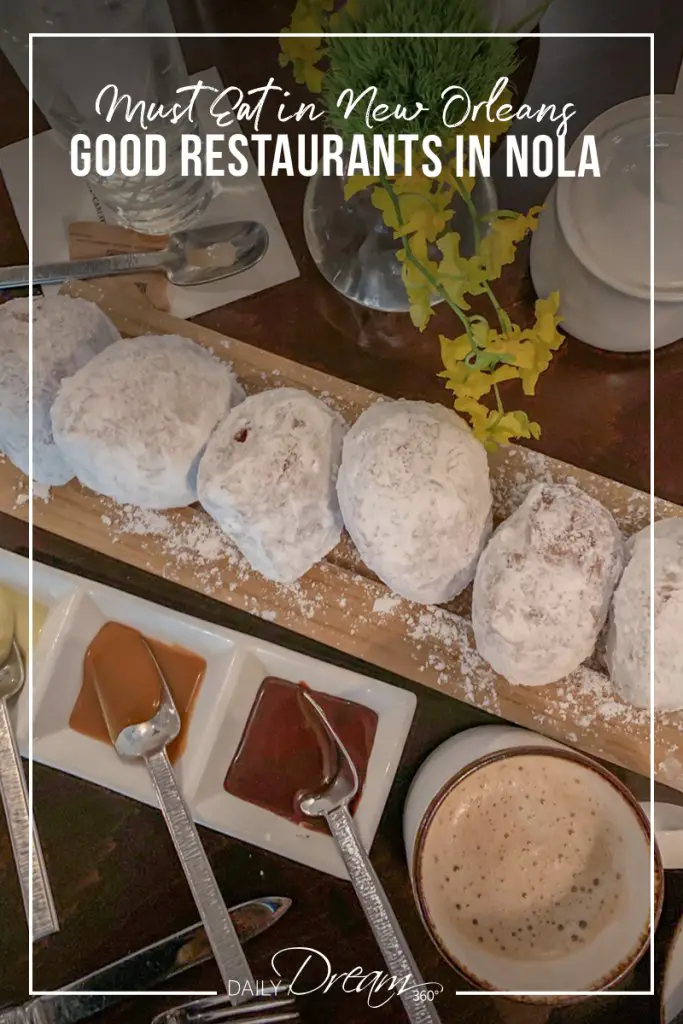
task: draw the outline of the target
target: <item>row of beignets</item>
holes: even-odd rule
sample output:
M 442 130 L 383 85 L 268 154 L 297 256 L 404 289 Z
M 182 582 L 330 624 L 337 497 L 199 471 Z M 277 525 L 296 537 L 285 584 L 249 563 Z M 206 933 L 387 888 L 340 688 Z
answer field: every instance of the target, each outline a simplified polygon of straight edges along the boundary
M 227 365 L 188 339 L 166 336 L 121 340 L 110 321 L 93 304 L 66 298 L 36 300 L 34 308 L 34 478 L 45 484 L 62 484 L 75 475 L 85 485 L 120 502 L 160 509 L 189 504 L 198 499 L 255 568 L 269 579 L 293 583 L 337 544 L 344 524 L 367 566 L 396 593 L 420 603 L 442 604 L 460 593 L 474 578 L 473 623 L 478 650 L 495 670 L 516 684 L 539 686 L 562 679 L 592 654 L 612 603 L 606 654 L 615 686 L 624 698 L 642 707 L 648 703 L 648 544 L 639 537 L 625 555 L 620 533 L 609 511 L 574 485 L 536 484 L 521 507 L 491 535 L 491 499 L 487 455 L 462 419 L 442 406 L 419 402 L 377 402 L 349 428 L 336 412 L 307 392 L 284 387 L 246 398 Z M 666 709 L 683 707 L 683 519 L 657 524 L 655 629 L 657 706 Z M 0 308 L 0 446 L 25 472 L 28 468 L 27 302 L 17 299 Z

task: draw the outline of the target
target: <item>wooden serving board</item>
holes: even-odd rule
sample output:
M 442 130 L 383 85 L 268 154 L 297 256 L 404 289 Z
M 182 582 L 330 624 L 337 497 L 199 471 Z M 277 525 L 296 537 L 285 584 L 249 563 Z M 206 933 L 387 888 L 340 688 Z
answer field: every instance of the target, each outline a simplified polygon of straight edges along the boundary
M 205 511 L 195 507 L 161 513 L 144 511 L 103 498 L 73 482 L 33 501 L 35 526 L 279 624 L 356 657 L 642 774 L 649 774 L 649 724 L 647 712 L 634 709 L 615 698 L 601 665 L 584 666 L 562 683 L 538 688 L 513 686 L 493 672 L 475 650 L 469 615 L 469 591 L 446 609 L 416 605 L 395 596 L 366 569 L 348 538 L 299 582 L 290 586 L 269 582 L 251 569 Z M 185 335 L 230 362 L 248 393 L 283 385 L 306 388 L 334 406 L 351 422 L 380 395 L 159 311 L 116 290 L 79 282 L 68 286 L 71 293 L 98 302 L 126 337 L 160 332 Z M 611 509 L 624 533 L 630 534 L 649 522 L 649 498 L 639 491 L 513 445 L 490 456 L 496 520 L 511 514 L 535 480 L 573 480 Z M 655 715 L 655 778 L 683 792 L 683 713 Z M 27 519 L 27 479 L 6 460 L 0 462 L 0 510 L 22 519 Z M 656 516 L 683 515 L 683 508 L 657 499 Z

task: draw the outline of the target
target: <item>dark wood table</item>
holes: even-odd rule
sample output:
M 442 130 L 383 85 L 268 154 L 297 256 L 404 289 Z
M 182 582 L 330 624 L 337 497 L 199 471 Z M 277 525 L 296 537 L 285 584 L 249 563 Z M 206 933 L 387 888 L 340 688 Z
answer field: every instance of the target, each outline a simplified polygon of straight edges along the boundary
M 196 912 L 158 812 L 45 767 L 35 766 L 35 806 L 61 918 L 62 932 L 35 949 L 35 981 L 39 987 L 54 988 L 195 920 Z M 448 401 L 438 378 L 441 313 L 423 336 L 412 329 L 406 316 L 372 313 L 343 300 L 319 277 L 304 244 L 301 217 L 304 182 L 273 178 L 267 186 L 302 273 L 298 280 L 204 315 L 203 324 L 390 395 Z M 410 779 L 427 754 L 453 732 L 493 718 L 431 690 L 401 680 L 217 603 L 38 531 L 34 537 L 37 558 L 204 618 L 250 632 L 415 690 L 419 698 L 415 720 L 373 850 L 373 859 L 426 977 L 445 985 L 440 1004 L 443 1022 L 546 1021 L 547 1011 L 486 997 L 455 999 L 456 978 L 440 960 L 419 923 L 411 896 L 401 839 L 401 811 Z M 526 407 L 543 428 L 539 450 L 646 490 L 649 482 L 648 357 L 611 355 L 569 339 Z M 202 835 L 228 902 L 266 894 L 290 895 L 295 905 L 280 926 L 253 943 L 248 952 L 255 971 L 268 977 L 271 954 L 288 946 L 312 946 L 327 955 L 338 973 L 360 964 L 366 972 L 384 967 L 349 885 L 207 830 Z M 544 99 L 573 100 L 579 109 L 572 133 L 613 103 L 648 91 L 647 48 L 641 41 L 544 40 L 533 88 Z M 557 0 L 543 24 L 546 31 L 654 31 L 656 35 L 656 88 L 670 92 L 683 54 L 683 20 L 679 0 Z M 657 354 L 656 489 L 661 496 L 683 503 L 683 477 L 678 440 L 683 430 L 683 341 Z M 8 840 L 0 829 L 0 1003 L 27 998 L 27 957 L 25 929 Z M 291 88 L 287 73 L 276 69 L 277 41 L 207 40 L 186 41 L 189 70 L 217 65 L 225 80 L 247 88 L 262 84 L 271 72 Z M 178 31 L 278 31 L 288 20 L 291 4 L 277 0 L 236 5 L 214 0 L 176 1 L 174 9 Z M 362 995 L 345 994 L 335 987 L 302 1000 L 303 1022 L 378 1024 L 402 1019 L 396 1004 L 369 1010 Z M 26 94 L 6 65 L 0 61 L 0 146 L 27 136 Z M 623 1021 L 624 1002 L 604 997 L 552 1012 L 553 1023 Z M 26 250 L 6 195 L 0 185 L 0 252 L 4 263 L 25 262 Z M 664 914 L 657 938 L 658 960 L 683 905 L 683 873 L 669 872 Z M 500 180 L 501 204 L 520 208 L 543 199 L 549 182 Z M 524 314 L 531 296 L 530 285 L 516 267 L 501 281 L 499 292 L 506 305 Z M 163 1004 L 158 998 L 142 997 L 102 1016 L 107 1021 L 147 1022 Z M 25 526 L 0 515 L 0 546 L 26 553 L 28 540 Z M 656 1000 L 636 997 L 626 1003 L 628 1020 L 658 1020 Z M 219 978 L 212 964 L 187 977 L 188 987 L 213 987 Z M 640 966 L 632 985 L 648 988 L 647 965 Z

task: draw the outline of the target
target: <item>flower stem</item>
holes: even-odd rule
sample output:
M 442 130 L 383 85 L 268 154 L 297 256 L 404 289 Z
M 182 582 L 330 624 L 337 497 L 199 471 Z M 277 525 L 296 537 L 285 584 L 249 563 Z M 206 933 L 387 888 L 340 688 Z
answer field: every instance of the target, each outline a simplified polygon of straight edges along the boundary
M 481 238 L 478 215 L 469 191 L 460 177 L 456 177 L 458 188 L 468 210 L 472 223 L 475 253 L 479 251 L 481 243 Z M 495 310 L 502 331 L 505 335 L 511 332 L 511 323 L 509 317 L 498 301 L 487 279 L 484 283 L 484 290 Z
M 478 252 L 481 241 L 478 216 L 470 192 L 467 188 L 462 178 L 456 176 L 456 180 L 460 194 L 468 209 L 472 222 L 474 241 L 475 253 Z
M 465 313 L 457 304 L 453 302 L 444 288 L 414 254 L 411 247 L 409 236 L 404 236 L 404 245 L 406 258 L 420 271 L 435 293 L 440 295 L 457 315 L 464 327 L 473 353 L 476 357 L 479 351 L 473 331 L 471 322 Z M 391 200 L 396 215 L 397 221 L 401 227 L 404 223 L 398 198 L 389 180 L 384 177 L 381 182 Z M 498 303 L 487 283 L 487 289 L 492 303 L 497 313 L 502 330 L 507 333 L 511 328 L 509 319 Z M 475 240 L 478 250 L 479 244 L 479 236 L 476 211 L 468 192 L 463 187 L 462 194 L 468 196 L 465 200 L 473 220 Z M 494 381 L 493 386 L 499 419 L 503 416 L 505 411 L 498 386 Z
M 498 410 L 501 416 L 504 414 L 504 409 L 501 397 L 497 383 L 493 383 L 493 389 L 495 396 Z
M 512 327 L 509 316 L 499 303 L 488 281 L 485 284 L 485 292 L 492 304 L 496 313 L 502 333 L 507 335 L 511 333 Z
M 420 271 L 435 293 L 443 299 L 457 315 L 464 327 L 474 355 L 478 351 L 471 324 L 465 313 L 450 297 L 444 288 L 414 254 L 411 247 L 409 236 L 404 236 L 404 245 L 406 258 Z M 391 200 L 399 225 L 403 227 L 404 223 L 398 198 L 388 178 L 382 178 L 381 183 Z

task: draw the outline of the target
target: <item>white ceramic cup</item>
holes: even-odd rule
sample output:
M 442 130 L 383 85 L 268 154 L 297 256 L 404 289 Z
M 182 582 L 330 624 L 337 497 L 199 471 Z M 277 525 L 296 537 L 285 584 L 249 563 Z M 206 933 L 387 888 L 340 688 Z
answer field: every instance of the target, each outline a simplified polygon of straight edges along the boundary
M 650 213 L 649 194 L 649 143 L 650 97 L 639 97 L 614 106 L 594 120 L 571 147 L 567 163 L 576 170 L 583 136 L 592 134 L 597 140 L 601 162 L 601 178 L 560 178 L 551 189 L 531 242 L 530 269 L 536 293 L 543 297 L 559 289 L 562 327 L 577 339 L 599 348 L 619 352 L 642 352 L 650 349 L 650 285 L 649 262 Z M 683 73 L 675 94 L 655 97 L 655 130 L 659 138 L 654 178 L 655 268 L 653 347 L 657 348 L 673 343 L 683 336 L 683 260 L 680 254 L 680 225 L 683 214 Z M 622 139 L 639 125 L 638 148 L 629 137 L 630 149 Z
M 404 820 L 404 838 L 415 898 L 427 931 L 446 961 L 473 985 L 484 990 L 512 993 L 546 1003 L 569 1001 L 575 993 L 603 991 L 618 986 L 645 952 L 649 939 L 650 832 L 647 818 L 631 793 L 601 765 L 553 741 L 509 726 L 482 726 L 456 735 L 436 750 L 417 774 L 407 799 Z M 557 796 L 558 826 L 545 820 L 535 835 L 526 818 L 515 820 L 509 837 L 481 817 L 490 813 L 493 792 L 532 800 L 545 785 L 545 792 Z M 568 842 L 568 854 L 543 860 L 544 852 L 568 826 L 572 806 L 582 826 Z M 537 873 L 528 869 L 520 839 L 533 845 L 541 862 Z M 663 893 L 663 873 L 656 853 L 656 917 L 660 912 Z M 602 889 L 583 877 L 598 862 L 602 863 Z M 521 929 L 538 928 L 543 940 L 533 951 L 530 938 L 521 938 Z M 585 901 L 587 921 L 569 919 L 578 901 Z M 530 879 L 528 902 L 521 904 L 519 878 Z M 506 949 L 500 936 L 515 935 L 516 949 Z M 579 896 L 578 885 L 585 883 L 591 895 Z M 516 775 L 524 769 L 530 785 Z M 575 891 L 573 870 L 581 874 Z M 604 895 L 606 904 L 604 911 L 597 904 Z M 505 810 L 517 814 L 516 805 Z

